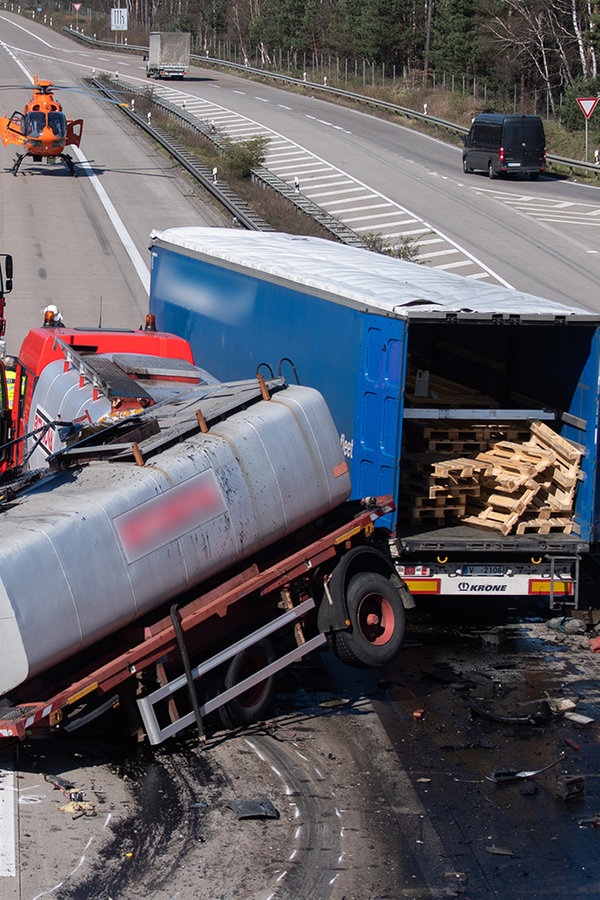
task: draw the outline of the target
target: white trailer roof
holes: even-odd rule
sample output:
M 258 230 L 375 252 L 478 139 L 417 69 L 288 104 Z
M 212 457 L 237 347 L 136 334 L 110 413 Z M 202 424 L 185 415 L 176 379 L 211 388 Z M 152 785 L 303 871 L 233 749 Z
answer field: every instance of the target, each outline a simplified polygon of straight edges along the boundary
M 259 271 L 267 280 L 296 284 L 300 290 L 307 290 L 348 303 L 409 318 L 445 317 L 450 314 L 468 318 L 475 316 L 491 317 L 498 314 L 536 320 L 560 317 L 598 321 L 600 317 L 591 310 L 559 303 L 507 288 L 391 257 L 318 238 L 277 233 L 244 231 L 237 229 L 201 227 L 179 227 L 150 233 L 154 243 L 208 260 L 218 260 L 231 269 L 245 271 L 250 275 Z

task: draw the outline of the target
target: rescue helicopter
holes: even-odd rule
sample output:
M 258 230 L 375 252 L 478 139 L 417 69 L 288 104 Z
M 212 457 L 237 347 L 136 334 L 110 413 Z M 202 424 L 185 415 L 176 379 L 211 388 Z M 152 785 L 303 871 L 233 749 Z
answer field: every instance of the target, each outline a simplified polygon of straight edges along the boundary
M 72 175 L 76 174 L 73 159 L 65 150 L 69 145 L 79 147 L 82 135 L 83 119 L 71 120 L 66 117 L 59 102 L 54 97 L 55 88 L 52 82 L 40 79 L 34 74 L 33 96 L 25 106 L 23 112 L 15 111 L 9 118 L 0 116 L 0 137 L 4 146 L 15 144 L 19 147 L 23 147 L 25 152 L 17 153 L 14 163 L 10 171 L 16 176 L 24 157 L 31 157 L 36 163 L 46 159 L 47 163 L 54 163 L 57 158 L 62 160 Z

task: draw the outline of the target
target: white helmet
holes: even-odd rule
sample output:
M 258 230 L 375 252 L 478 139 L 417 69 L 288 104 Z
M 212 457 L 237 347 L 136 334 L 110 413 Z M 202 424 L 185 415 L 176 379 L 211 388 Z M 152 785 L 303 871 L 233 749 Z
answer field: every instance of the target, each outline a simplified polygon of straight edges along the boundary
M 59 325 L 63 323 L 63 318 L 58 308 L 55 304 L 48 304 L 42 311 L 45 319 L 46 314 L 51 314 L 53 318 L 52 320 L 55 325 Z

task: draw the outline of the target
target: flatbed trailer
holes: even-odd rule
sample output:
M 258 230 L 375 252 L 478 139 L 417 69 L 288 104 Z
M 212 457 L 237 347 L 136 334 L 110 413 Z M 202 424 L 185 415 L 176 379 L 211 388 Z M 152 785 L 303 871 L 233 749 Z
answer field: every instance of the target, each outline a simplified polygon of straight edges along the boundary
M 127 627 L 61 665 L 21 685 L 0 710 L 0 739 L 23 739 L 34 734 L 57 730 L 73 731 L 112 708 L 124 707 L 132 733 L 156 746 L 193 723 L 204 737 L 204 718 L 217 710 L 223 726 L 245 725 L 263 715 L 271 699 L 275 674 L 330 641 L 337 655 L 353 665 L 376 665 L 398 651 L 404 632 L 403 602 L 409 602 L 381 545 L 381 533 L 373 523 L 394 511 L 391 496 L 360 505 L 347 504 L 241 565 L 224 580 L 206 584 L 202 595 L 186 596 Z

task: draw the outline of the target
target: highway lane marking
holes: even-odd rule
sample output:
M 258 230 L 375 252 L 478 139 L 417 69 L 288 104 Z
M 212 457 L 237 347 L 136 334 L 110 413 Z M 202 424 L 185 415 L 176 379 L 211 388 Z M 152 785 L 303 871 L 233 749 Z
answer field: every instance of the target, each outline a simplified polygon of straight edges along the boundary
M 155 86 L 153 90 L 181 107 L 185 101 L 186 110 L 196 114 L 195 110 L 202 110 L 203 114 L 210 113 L 209 122 L 225 122 L 229 125 L 232 121 L 251 123 L 253 130 L 245 133 L 253 134 L 260 133 L 275 136 L 281 141 L 286 141 L 306 154 L 308 171 L 314 171 L 313 166 L 315 165 L 337 177 L 341 174 L 370 193 L 374 197 L 383 199 L 392 208 L 422 223 L 427 230 L 436 234 L 463 255 L 473 269 L 466 277 L 489 278 L 507 287 L 512 286 L 488 266 L 463 248 L 458 243 L 438 229 L 430 225 L 412 212 L 361 181 L 356 179 L 282 135 L 245 116 L 236 113 L 210 101 L 203 101 L 193 95 L 165 86 Z M 94 183 L 95 188 L 121 239 L 145 290 L 149 280 L 148 271 L 139 254 L 107 196 L 103 197 Z M 402 224 L 402 220 L 391 223 L 381 223 L 363 227 L 363 230 L 378 232 L 385 238 L 389 239 L 390 227 L 396 228 Z M 63 58 L 46 56 L 21 49 L 19 53 L 53 59 L 57 62 L 72 62 Z M 87 70 L 93 69 L 89 64 L 71 63 Z M 146 82 L 145 80 L 132 75 L 127 76 L 134 81 Z M 95 178 L 89 166 L 88 171 L 90 179 Z M 56 52 L 65 54 L 64 50 L 53 48 Z M 19 61 L 15 58 L 16 63 L 25 70 Z M 337 215 L 343 223 L 344 216 Z M 269 167 L 268 155 L 265 164 Z M 303 191 L 310 198 L 309 191 Z M 214 84 L 210 87 L 221 88 Z M 312 117 L 316 122 L 318 117 Z
M 110 198 L 79 147 L 74 146 L 74 150 L 89 180 L 115 229 L 120 240 L 147 294 L 149 294 L 150 284 L 150 271 L 119 215 Z M 4 42 L 0 42 L 1 46 L 6 50 L 33 86 L 34 79 L 32 74 L 28 69 L 12 52 Z
M 15 823 L 15 799 L 14 768 L 6 765 L 0 768 L 0 877 L 16 877 L 16 846 Z
M 180 90 L 161 85 L 154 88 L 156 92 L 177 106 L 181 106 L 185 100 L 186 111 L 196 114 L 195 109 L 203 109 L 202 119 L 206 115 L 205 121 L 224 121 L 223 114 L 232 115 L 242 122 L 251 124 L 255 134 L 269 134 L 278 140 L 278 154 L 282 143 L 286 143 L 292 148 L 297 148 L 305 158 L 306 162 L 299 161 L 293 169 L 286 163 L 271 158 L 268 147 L 265 166 L 284 180 L 289 179 L 288 183 L 293 184 L 293 179 L 302 174 L 304 179 L 301 183 L 301 191 L 310 199 L 316 200 L 339 192 L 313 192 L 307 188 L 308 181 L 305 177 L 308 171 L 325 172 L 331 177 L 345 177 L 349 182 L 359 187 L 373 199 L 380 199 L 398 215 L 408 216 L 410 222 L 421 222 L 425 230 L 436 234 L 466 260 L 465 266 L 471 265 L 474 271 L 468 273 L 468 277 L 490 278 L 505 286 L 510 287 L 508 282 L 440 230 L 432 226 L 414 213 L 340 169 L 278 132 L 266 128 L 260 122 L 231 111 L 220 105 L 205 100 L 200 106 L 194 103 L 195 97 Z M 383 213 L 381 221 L 352 229 L 382 233 L 382 237 L 388 237 L 390 227 L 397 228 L 403 224 L 403 220 L 399 219 L 391 223 L 386 221 Z M 316 122 L 331 125 L 315 116 L 304 116 Z M 341 222 L 345 222 L 343 212 L 334 212 Z M 322 206 L 328 212 L 327 200 Z M 328 187 L 327 180 L 322 187 Z

